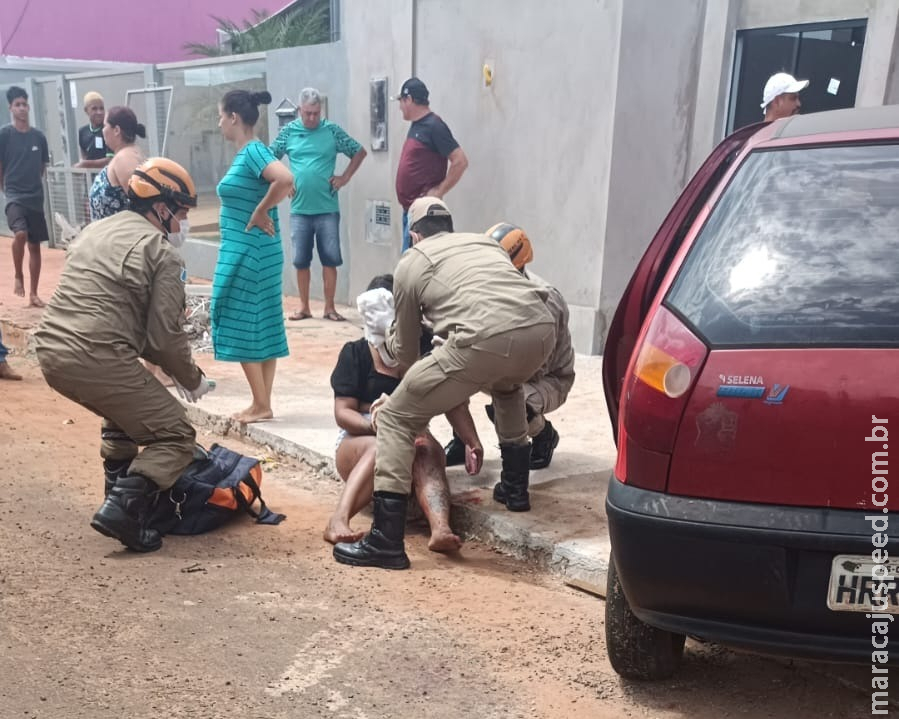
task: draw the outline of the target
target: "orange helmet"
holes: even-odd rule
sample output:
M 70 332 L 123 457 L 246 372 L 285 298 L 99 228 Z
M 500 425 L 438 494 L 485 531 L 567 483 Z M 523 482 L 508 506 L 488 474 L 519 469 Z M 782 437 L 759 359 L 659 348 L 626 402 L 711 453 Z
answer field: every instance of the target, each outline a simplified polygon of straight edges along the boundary
M 509 223 L 501 222 L 488 229 L 485 234 L 498 242 L 508 253 L 516 269 L 522 270 L 533 258 L 533 250 L 527 234 L 519 227 Z
M 193 181 L 189 174 L 180 164 L 163 157 L 153 157 L 138 166 L 128 181 L 128 196 L 132 201 L 145 202 L 159 200 L 182 207 L 197 207 L 197 192 Z

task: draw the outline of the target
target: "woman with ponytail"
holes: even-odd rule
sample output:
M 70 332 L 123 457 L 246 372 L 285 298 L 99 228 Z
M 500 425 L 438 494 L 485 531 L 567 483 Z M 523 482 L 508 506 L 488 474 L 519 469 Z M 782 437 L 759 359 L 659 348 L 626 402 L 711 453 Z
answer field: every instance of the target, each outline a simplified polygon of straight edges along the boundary
M 288 355 L 282 303 L 282 281 L 283 253 L 276 205 L 293 189 L 293 175 L 255 135 L 254 127 L 259 117 L 259 105 L 271 103 L 271 95 L 265 91 L 231 90 L 221 100 L 219 124 L 223 137 L 235 146 L 237 153 L 231 166 L 216 188 L 221 204 L 220 217 L 221 244 L 213 282 L 211 313 L 213 346 L 216 360 L 241 362 L 253 398 L 249 407 L 231 416 L 237 421 L 247 423 L 273 418 L 271 399 L 277 359 Z

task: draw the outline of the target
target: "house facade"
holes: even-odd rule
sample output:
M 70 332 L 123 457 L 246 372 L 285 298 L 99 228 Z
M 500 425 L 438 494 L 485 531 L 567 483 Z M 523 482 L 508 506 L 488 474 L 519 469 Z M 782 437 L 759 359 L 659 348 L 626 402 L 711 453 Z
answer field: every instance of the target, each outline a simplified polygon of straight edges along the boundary
M 110 103 L 133 102 L 151 130 L 152 146 L 190 167 L 215 215 L 213 187 L 231 158 L 215 126 L 216 101 L 232 87 L 267 88 L 275 98 L 264 118 L 263 136 L 274 138 L 280 121 L 273 108 L 296 101 L 300 88 L 314 85 L 326 96 L 326 114 L 364 144 L 370 155 L 341 195 L 343 267 L 339 273 L 338 300 L 351 302 L 373 275 L 391 271 L 400 257 L 402 209 L 395 198 L 394 179 L 408 125 L 389 98 L 413 74 L 430 87 L 432 109 L 445 119 L 470 158 L 470 168 L 446 198 L 460 230 L 479 231 L 505 220 L 525 227 L 534 244 L 533 270 L 559 288 L 570 304 L 572 333 L 578 352 L 601 353 L 608 325 L 629 276 L 677 194 L 713 147 L 732 129 L 761 119 L 761 90 L 768 75 L 783 70 L 812 81 L 802 96 L 805 112 L 899 102 L 897 59 L 899 0 L 567 0 L 561 4 L 530 0 L 342 0 L 335 42 L 217 60 L 162 62 L 116 73 L 92 72 L 42 79 L 34 88 L 45 99 L 37 125 L 59 125 L 59 103 L 73 126 L 81 120 L 71 98 L 86 89 L 99 89 Z M 217 250 L 214 230 L 184 246 L 192 274 L 211 276 Z M 285 290 L 295 288 L 289 241 L 285 234 Z M 61 165 L 71 161 L 71 147 L 58 151 Z M 289 227 L 284 204 L 282 227 Z

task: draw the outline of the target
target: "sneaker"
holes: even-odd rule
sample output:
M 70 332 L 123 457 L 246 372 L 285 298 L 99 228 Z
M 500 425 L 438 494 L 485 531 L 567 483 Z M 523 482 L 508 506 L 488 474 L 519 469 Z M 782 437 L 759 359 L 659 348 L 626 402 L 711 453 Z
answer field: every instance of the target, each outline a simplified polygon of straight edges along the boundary
M 546 421 L 544 429 L 532 439 L 532 443 L 529 468 L 532 470 L 542 469 L 548 467 L 552 459 L 554 451 L 559 442 L 559 434 L 553 427 L 549 421 Z

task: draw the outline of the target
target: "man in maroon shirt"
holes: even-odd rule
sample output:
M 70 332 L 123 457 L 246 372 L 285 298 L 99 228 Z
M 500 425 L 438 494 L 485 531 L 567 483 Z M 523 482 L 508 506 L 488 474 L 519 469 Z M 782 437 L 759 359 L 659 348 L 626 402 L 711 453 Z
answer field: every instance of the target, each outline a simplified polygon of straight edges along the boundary
M 430 196 L 441 198 L 457 183 L 468 166 L 468 159 L 446 124 L 439 116 L 429 109 L 429 90 L 420 79 L 413 77 L 403 83 L 400 93 L 397 97 L 404 119 L 410 121 L 411 125 L 401 153 L 396 180 L 397 198 L 403 208 L 403 253 L 410 247 L 407 212 L 412 202 L 419 197 Z

